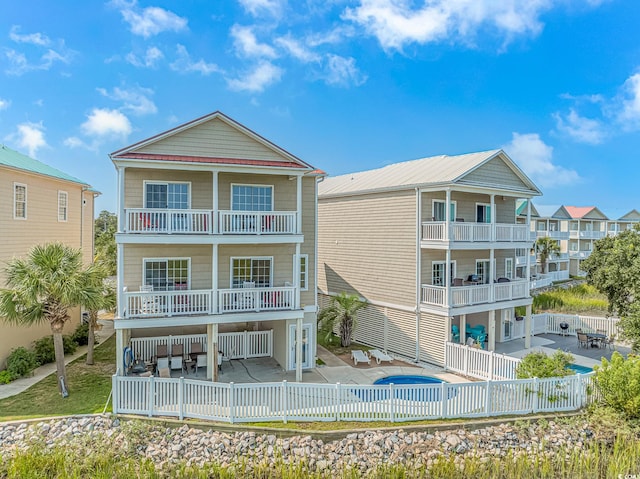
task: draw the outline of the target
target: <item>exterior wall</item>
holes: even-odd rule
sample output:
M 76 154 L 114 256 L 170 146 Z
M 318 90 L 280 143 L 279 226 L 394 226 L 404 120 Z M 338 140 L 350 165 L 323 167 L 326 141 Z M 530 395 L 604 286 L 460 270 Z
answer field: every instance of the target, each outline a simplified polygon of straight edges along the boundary
M 293 282 L 293 257 L 295 253 L 295 245 L 220 245 L 218 253 L 218 287 L 222 289 L 231 288 L 231 258 L 236 257 L 272 257 L 272 282 L 273 286 L 284 286 L 284 282 Z
M 233 173 L 221 173 L 218 178 L 219 192 L 218 200 L 220 210 L 231 210 L 231 192 L 232 184 L 269 185 L 273 186 L 274 211 L 296 211 L 296 180 L 289 180 L 287 176 L 260 175 Z
M 43 176 L 6 168 L 0 168 L 0 198 L 3 198 L 0 209 L 0 263 L 4 264 L 13 258 L 25 256 L 33 246 L 50 242 L 60 242 L 82 250 L 85 263 L 91 262 L 93 257 L 93 193 L 83 192 L 81 185 Z M 12 349 L 20 346 L 29 347 L 33 341 L 51 333 L 49 325 L 43 324 L 28 328 L 9 325 L 0 320 L 0 369 L 4 368 L 6 358 Z M 14 219 L 14 182 L 27 185 L 27 219 Z M 66 191 L 68 195 L 68 204 L 67 221 L 58 221 L 58 191 Z M 80 309 L 76 308 L 70 312 L 71 319 L 65 327 L 65 333 L 71 333 L 80 322 Z M 5 287 L 5 279 L 0 269 L 0 287 Z
M 456 203 L 456 207 L 455 218 L 464 220 L 466 222 L 476 222 L 476 203 L 490 204 L 490 194 L 480 194 L 452 191 L 451 196 L 451 201 Z M 496 222 L 506 224 L 516 224 L 516 199 L 511 197 L 503 197 L 497 194 L 494 199 Z M 440 192 L 427 192 L 422 194 L 422 221 L 432 221 L 433 215 L 433 200 L 445 201 L 446 195 L 444 191 Z
M 214 119 L 189 128 L 170 137 L 161 140 L 136 150 L 137 152 L 181 155 L 220 158 L 231 158 L 285 161 L 290 161 L 263 144 L 253 139 L 220 119 Z
M 416 307 L 416 199 L 414 190 L 354 197 L 320 199 L 318 205 L 318 250 L 319 260 L 318 285 L 321 291 L 336 293 L 347 291 L 371 300 Z
M 125 208 L 144 208 L 144 181 L 187 182 L 191 183 L 191 209 L 211 209 L 213 204 L 213 176 L 210 172 L 171 170 L 136 168 L 127 168 L 125 171 L 125 199 L 124 204 Z
M 317 276 L 316 267 L 316 243 L 318 238 L 318 234 L 316 222 L 316 196 L 317 180 L 314 176 L 310 178 L 303 178 L 302 183 L 302 230 L 304 237 L 304 242 L 301 246 L 300 253 L 308 255 L 307 270 L 307 278 L 308 286 L 307 291 L 302 291 L 300 296 L 301 306 L 310 305 L 314 305 L 316 301 L 316 297 L 317 285 L 316 280 Z
M 459 250 L 451 252 L 451 260 L 456 262 L 456 277 L 465 279 L 470 275 L 476 273 L 476 259 L 489 259 L 489 250 Z M 446 254 L 444 250 L 422 250 L 422 284 L 433 284 L 432 274 L 433 270 L 432 266 L 433 262 L 445 262 Z M 494 280 L 505 275 L 505 258 L 513 258 L 514 269 L 515 267 L 515 251 L 511 250 L 494 250 L 495 268 Z
M 481 184 L 489 186 L 493 185 L 502 187 L 507 186 L 521 188 L 524 184 L 522 180 L 516 174 L 502 159 L 498 157 L 491 160 L 467 175 L 459 183 Z
M 449 339 L 446 324 L 446 317 L 423 313 L 420 316 L 419 334 L 420 338 L 420 360 L 426 362 L 443 366 L 445 361 L 444 354 L 444 344 Z

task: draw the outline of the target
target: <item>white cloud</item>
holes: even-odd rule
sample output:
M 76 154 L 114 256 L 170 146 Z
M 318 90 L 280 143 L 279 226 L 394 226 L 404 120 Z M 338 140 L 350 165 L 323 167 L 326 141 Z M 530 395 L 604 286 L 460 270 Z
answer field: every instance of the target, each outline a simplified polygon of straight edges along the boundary
M 263 43 L 259 43 L 251 27 L 246 27 L 235 24 L 232 27 L 230 32 L 233 39 L 235 48 L 238 54 L 245 57 L 273 58 L 277 57 L 275 50 L 270 46 Z
M 285 50 L 290 56 L 304 63 L 317 62 L 321 60 L 320 55 L 305 47 L 302 43 L 295 39 L 290 35 L 278 38 L 274 41 L 278 46 Z
M 557 130 L 568 135 L 577 141 L 589 144 L 601 144 L 606 138 L 605 126 L 601 121 L 580 116 L 574 109 L 570 109 L 569 113 L 564 116 L 556 112 L 553 116 L 556 121 L 556 126 Z
M 332 54 L 328 54 L 326 62 L 326 73 L 324 78 L 327 83 L 328 84 L 336 86 L 348 86 L 352 85 L 359 86 L 366 82 L 367 77 L 357 69 L 355 62 L 355 59 L 351 57 L 347 58 Z
M 0 111 L 3 110 L 8 109 L 11 103 L 9 100 L 7 100 L 0 98 Z
M 212 73 L 221 72 L 221 70 L 215 63 L 208 63 L 201 59 L 196 62 L 192 60 L 186 48 L 182 45 L 178 44 L 176 48 L 177 52 L 177 59 L 169 65 L 172 70 L 182 73 L 197 72 L 206 76 Z
M 127 89 L 116 87 L 110 93 L 106 89 L 100 88 L 97 89 L 102 95 L 113 100 L 123 102 L 122 110 L 128 111 L 135 115 L 140 115 L 153 114 L 157 112 L 157 108 L 153 101 L 148 98 L 155 93 L 153 90 L 146 88 L 139 87 Z
M 72 149 L 79 148 L 83 148 L 91 150 L 92 149 L 90 145 L 88 145 L 78 137 L 70 137 L 66 139 L 65 139 L 63 143 L 66 146 Z
M 126 137 L 131 133 L 132 129 L 130 121 L 124 114 L 117 110 L 104 109 L 94 108 L 88 116 L 86 121 L 80 126 L 85 135 L 89 136 L 102 138 L 107 137 Z
M 576 171 L 564 168 L 553 163 L 553 148 L 543 142 L 538 134 L 533 133 L 525 134 L 521 134 L 514 132 L 512 138 L 511 142 L 502 147 L 507 153 L 522 169 L 533 181 L 543 187 L 551 187 L 574 183 L 581 179 Z
M 622 87 L 622 91 L 618 101 L 619 106 L 616 116 L 618 121 L 623 129 L 627 131 L 631 131 L 640 129 L 640 73 L 635 73 L 626 80 Z
M 413 43 L 423 44 L 450 39 L 468 43 L 481 28 L 487 27 L 508 38 L 517 35 L 539 33 L 542 28 L 539 18 L 541 14 L 553 6 L 552 0 L 513 0 L 507 1 L 485 0 L 435 0 L 420 2 L 421 6 L 416 8 L 416 3 L 409 0 L 360 0 L 358 7 L 345 9 L 342 17 L 363 27 L 371 35 L 375 36 L 385 50 L 401 50 L 405 45 Z
M 239 2 L 246 11 L 256 17 L 271 16 L 277 18 L 281 16 L 286 4 L 286 0 L 239 0 Z
M 19 34 L 20 26 L 18 25 L 13 25 L 10 30 L 9 37 L 11 40 L 17 43 L 26 43 L 41 46 L 48 46 L 51 42 L 49 38 L 44 34 L 39 32 L 30 34 Z
M 126 61 L 131 64 L 137 67 L 154 68 L 157 66 L 158 62 L 164 58 L 164 53 L 156 47 L 149 47 L 146 51 L 144 57 L 139 58 L 132 52 L 128 53 L 126 57 Z
M 6 138 L 16 143 L 19 148 L 28 152 L 28 155 L 35 158 L 38 150 L 48 146 L 44 136 L 44 127 L 42 123 L 37 123 L 25 122 L 17 126 L 17 131 Z
M 136 0 L 129 2 L 125 0 L 115 0 L 111 3 L 118 8 L 123 18 L 129 25 L 132 33 L 147 38 L 166 31 L 171 31 L 178 32 L 187 29 L 187 19 L 183 18 L 172 12 L 159 7 L 152 7 L 140 8 L 137 4 Z
M 264 90 L 268 86 L 280 80 L 283 72 L 282 69 L 266 61 L 263 61 L 258 64 L 255 69 L 249 72 L 243 77 L 235 79 L 227 79 L 228 84 L 231 89 L 239 91 L 260 92 Z

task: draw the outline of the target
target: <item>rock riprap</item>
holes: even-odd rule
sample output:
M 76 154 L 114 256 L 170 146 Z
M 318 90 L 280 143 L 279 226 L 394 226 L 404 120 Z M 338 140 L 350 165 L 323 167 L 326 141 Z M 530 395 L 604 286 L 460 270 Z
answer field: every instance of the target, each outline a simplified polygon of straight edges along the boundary
M 189 426 L 169 427 L 138 421 L 125 421 L 113 416 L 89 416 L 56 419 L 30 424 L 0 424 L 0 456 L 7 457 L 17 451 L 35 447 L 86 448 L 90 444 L 92 452 L 109 449 L 141 458 L 147 458 L 160 466 L 168 462 L 182 461 L 190 465 L 201 465 L 212 462 L 225 466 L 271 463 L 277 460 L 287 463 L 307 462 L 311 470 L 354 468 L 365 471 L 381 465 L 403 464 L 411 466 L 430 465 L 440 456 L 453 456 L 456 461 L 468 456 L 475 456 L 482 460 L 509 455 L 554 455 L 561 451 L 567 453 L 584 448 L 594 437 L 587 424 L 567 425 L 552 421 L 493 425 L 475 429 L 464 429 L 430 432 L 409 430 L 379 431 L 374 430 L 348 433 L 340 440 L 326 441 L 307 435 L 279 438 L 272 434 L 263 434 L 245 430 L 231 433 Z

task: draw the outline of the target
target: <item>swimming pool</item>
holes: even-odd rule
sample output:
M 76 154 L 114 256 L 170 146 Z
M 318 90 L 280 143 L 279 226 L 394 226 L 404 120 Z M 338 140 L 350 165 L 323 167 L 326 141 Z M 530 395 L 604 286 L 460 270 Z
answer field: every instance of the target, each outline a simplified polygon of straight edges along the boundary
M 377 385 L 381 384 L 385 385 L 392 384 L 402 385 L 409 384 L 439 384 L 445 382 L 447 382 L 440 379 L 433 377 L 428 376 L 412 375 L 397 375 L 393 376 L 388 376 L 377 380 L 373 383 Z
M 442 384 L 447 382 L 438 378 L 428 376 L 412 375 L 396 375 L 380 378 L 374 382 L 375 388 L 365 391 L 360 391 L 359 396 L 366 401 L 376 401 L 389 399 L 393 390 L 393 398 L 409 401 L 440 401 L 442 388 Z M 447 389 L 447 397 L 451 400 L 457 393 L 455 389 Z
M 593 368 L 583 366 L 571 363 L 573 364 L 568 364 L 568 368 L 573 370 L 577 373 L 581 374 L 585 374 L 593 372 Z

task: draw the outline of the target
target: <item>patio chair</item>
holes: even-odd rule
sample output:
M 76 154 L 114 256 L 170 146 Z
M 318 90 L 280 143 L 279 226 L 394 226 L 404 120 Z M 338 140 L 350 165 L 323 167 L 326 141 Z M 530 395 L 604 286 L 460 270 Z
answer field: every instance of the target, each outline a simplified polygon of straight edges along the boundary
M 183 344 L 179 343 L 177 343 L 172 345 L 172 348 L 171 357 L 177 356 L 181 358 L 183 357 L 184 353 L 184 348 Z
M 370 358 L 375 358 L 377 364 L 379 364 L 383 361 L 392 362 L 393 358 L 384 352 L 377 349 L 373 349 L 368 351 Z
M 157 369 L 158 373 L 163 369 L 169 369 L 169 358 L 167 357 L 161 357 L 163 358 L 159 358 L 158 357 L 156 371 Z
M 578 343 L 579 347 L 589 347 L 591 342 L 589 340 L 586 334 L 581 332 L 579 332 L 578 334 L 577 332 Z
M 202 367 L 206 368 L 207 366 L 207 355 L 205 354 L 200 354 L 196 357 L 195 370 L 195 374 L 197 375 L 199 366 L 200 367 Z
M 602 347 L 606 347 L 612 350 L 615 350 L 615 336 L 616 335 L 612 334 L 608 336 L 608 337 L 601 341 Z
M 159 368 L 158 373 L 160 378 L 169 378 L 171 377 L 170 373 L 170 369 L 168 367 L 166 368 Z
M 463 286 L 464 284 L 464 279 L 462 278 L 453 278 L 453 281 L 452 286 Z
M 459 343 L 460 341 L 460 331 L 458 326 L 456 325 L 452 325 L 451 328 L 452 337 L 452 341 L 455 342 Z
M 355 365 L 357 366 L 358 362 L 362 362 L 365 363 L 370 364 L 370 358 L 361 350 L 352 350 L 351 355 Z
M 190 346 L 190 356 L 192 360 L 199 354 L 203 352 L 202 344 L 199 342 L 192 342 Z
M 184 372 L 184 362 L 182 356 L 172 356 L 170 359 L 170 369 L 172 370 L 176 370 L 178 369 L 182 371 L 180 372 Z

